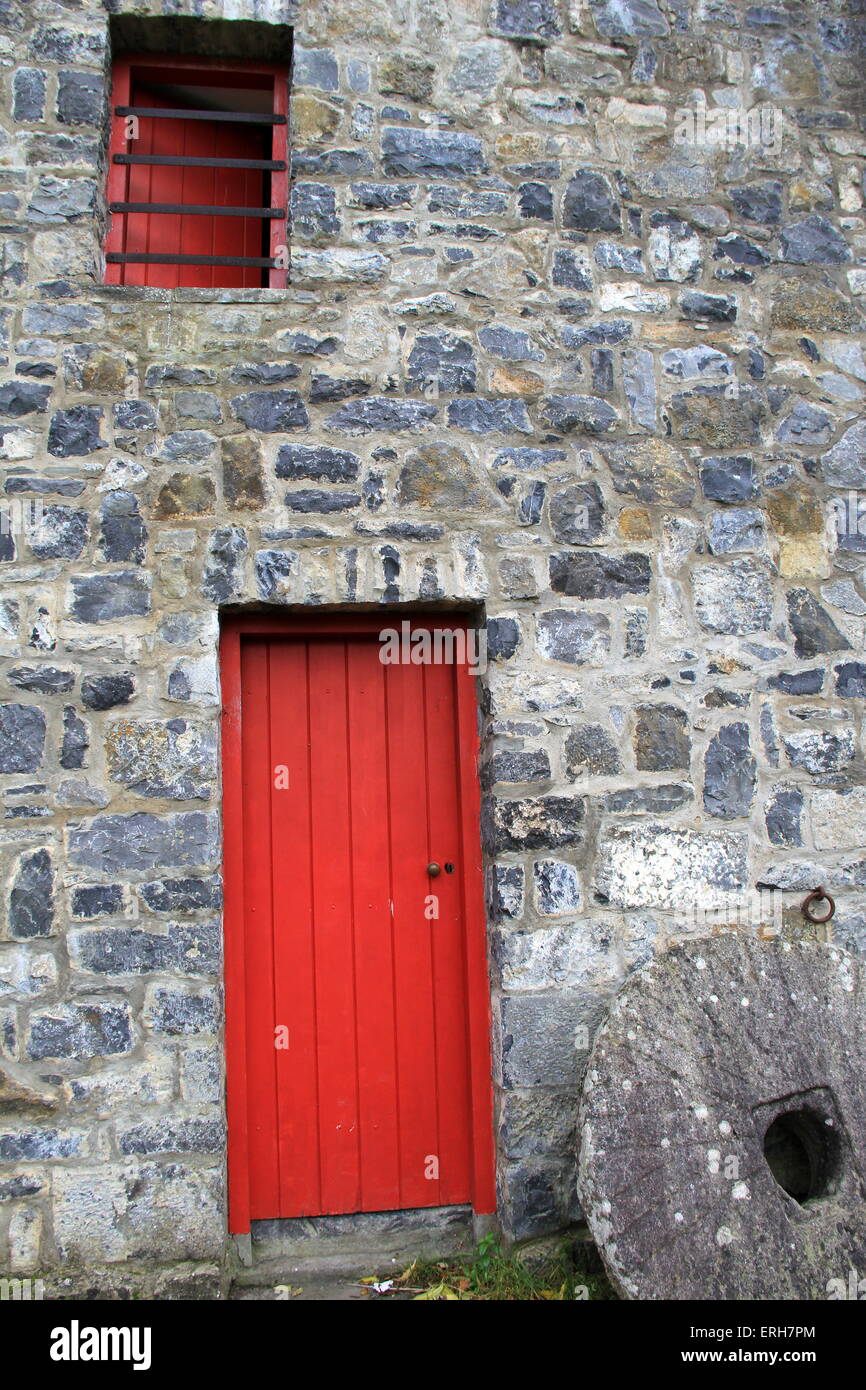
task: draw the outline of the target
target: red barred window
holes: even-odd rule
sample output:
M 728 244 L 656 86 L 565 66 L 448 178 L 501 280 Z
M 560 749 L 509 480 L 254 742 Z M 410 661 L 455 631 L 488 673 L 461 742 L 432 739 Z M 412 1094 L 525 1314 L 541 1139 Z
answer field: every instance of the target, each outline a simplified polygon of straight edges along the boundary
M 109 218 L 106 242 L 106 283 L 138 286 L 226 288 L 284 287 L 287 281 L 288 131 L 288 69 L 261 63 L 124 54 L 113 65 L 112 120 L 107 194 Z

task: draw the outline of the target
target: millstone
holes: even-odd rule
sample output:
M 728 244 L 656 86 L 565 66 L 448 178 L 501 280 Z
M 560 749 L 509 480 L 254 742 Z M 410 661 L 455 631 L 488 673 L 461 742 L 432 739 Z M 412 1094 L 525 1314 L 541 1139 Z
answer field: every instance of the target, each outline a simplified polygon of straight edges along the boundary
M 866 1276 L 866 981 L 863 963 L 837 948 L 808 942 L 761 941 L 738 933 L 688 940 L 670 950 L 627 979 L 596 1039 L 588 1067 L 580 1110 L 579 1196 L 615 1289 L 628 1299 L 766 1300 L 843 1298 L 851 1282 Z

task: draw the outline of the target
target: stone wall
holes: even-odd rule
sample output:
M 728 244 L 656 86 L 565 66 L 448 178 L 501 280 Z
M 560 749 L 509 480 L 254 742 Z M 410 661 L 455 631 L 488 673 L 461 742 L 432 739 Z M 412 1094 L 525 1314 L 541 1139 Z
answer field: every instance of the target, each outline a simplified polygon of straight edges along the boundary
M 0 535 L 0 767 L 3 801 L 0 949 L 0 1249 L 8 1271 L 110 1285 L 110 1268 L 156 1269 L 158 1290 L 187 1270 L 213 1289 L 225 1234 L 217 636 L 220 608 L 242 605 L 463 605 L 486 622 L 491 662 L 480 684 L 501 1222 L 516 1239 L 558 1231 L 575 1219 L 573 1132 L 581 1063 L 609 998 L 629 970 L 673 937 L 705 927 L 707 906 L 730 924 L 756 883 L 777 885 L 783 931 L 800 932 L 799 897 L 821 881 L 839 896 L 835 939 L 857 950 L 866 943 L 866 788 L 861 730 L 866 683 L 859 490 L 866 482 L 863 169 L 863 23 L 859 3 L 751 5 L 720 0 L 312 0 L 295 11 L 277 3 L 165 4 L 171 13 L 294 25 L 292 284 L 288 291 L 148 291 L 101 286 L 110 17 L 100 4 L 4 3 L 0 39 L 0 207 L 3 223 L 0 418 L 6 520 Z M 112 15 L 159 19 L 160 6 L 113 1 Z

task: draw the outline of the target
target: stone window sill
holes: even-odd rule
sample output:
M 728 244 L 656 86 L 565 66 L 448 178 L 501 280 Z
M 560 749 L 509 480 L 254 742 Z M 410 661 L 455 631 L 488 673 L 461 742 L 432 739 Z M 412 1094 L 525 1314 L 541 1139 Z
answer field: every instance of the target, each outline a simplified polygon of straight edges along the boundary
M 243 289 L 239 288 L 215 289 L 182 287 L 169 289 L 150 286 L 134 286 L 101 284 L 95 287 L 96 291 L 108 298 L 131 302 L 141 301 L 170 304 L 175 303 L 260 304 L 285 303 L 292 290 L 264 288 Z

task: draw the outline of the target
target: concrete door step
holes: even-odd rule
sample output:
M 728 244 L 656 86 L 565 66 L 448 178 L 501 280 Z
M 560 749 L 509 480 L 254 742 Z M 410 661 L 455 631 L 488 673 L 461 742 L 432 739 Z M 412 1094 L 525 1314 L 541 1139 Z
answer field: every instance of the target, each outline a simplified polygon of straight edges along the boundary
M 474 1244 L 473 1214 L 470 1207 L 451 1207 L 253 1222 L 247 1267 L 239 1270 L 233 1284 L 238 1289 L 296 1284 L 319 1275 L 331 1280 L 339 1276 L 388 1275 L 401 1272 L 415 1257 L 431 1260 L 471 1251 Z

